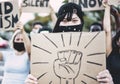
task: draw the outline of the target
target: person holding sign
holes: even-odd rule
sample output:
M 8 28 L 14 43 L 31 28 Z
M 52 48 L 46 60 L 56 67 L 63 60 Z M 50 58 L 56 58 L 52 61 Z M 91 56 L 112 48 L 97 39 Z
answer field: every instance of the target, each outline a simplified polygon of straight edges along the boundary
M 15 29 L 16 29 L 15 33 L 14 33 L 12 38 L 11 41 L 11 46 L 13 49 L 9 51 L 0 51 L 0 60 L 3 60 L 4 62 L 4 68 L 5 66 L 4 72 L 4 76 L 2 82 L 2 84 L 24 84 L 24 81 L 28 74 L 29 74 L 30 68 L 30 63 L 29 59 L 30 51 L 30 41 L 27 35 L 24 30 L 22 25 L 20 24 L 22 23 L 18 23 Z
M 120 58 L 119 60 L 120 56 L 119 57 L 120 53 L 119 50 L 120 52 L 120 32 L 118 23 L 119 21 L 116 23 L 117 27 L 118 27 L 116 31 L 117 32 L 115 36 L 112 38 L 111 32 L 110 19 L 110 6 L 108 4 L 108 0 L 103 0 L 105 8 L 105 12 L 104 23 L 104 28 L 106 32 L 106 36 L 107 48 L 107 67 L 110 72 L 109 74 L 107 71 L 106 73 L 102 71 L 101 73 L 100 71 L 101 75 L 98 75 L 98 81 L 105 80 L 111 82 L 108 84 L 120 84 L 120 67 L 119 62 L 120 64 Z M 116 15 L 115 13 L 113 14 L 117 16 L 114 17 L 118 19 L 119 19 L 118 11 L 117 13 L 115 10 L 114 12 L 116 12 Z M 110 74 L 113 76 L 111 78 Z M 112 12 L 113 12 L 113 8 L 112 10 L 111 8 Z
M 117 24 L 120 24 L 120 23 L 117 23 L 120 21 L 118 20 L 116 23 L 117 27 L 118 27 L 116 31 L 117 32 L 115 36 L 112 38 L 111 35 L 111 28 L 110 27 L 106 25 L 106 27 L 105 28 L 109 31 L 106 31 L 107 39 L 111 39 L 107 41 L 108 43 L 106 44 L 110 44 L 109 45 L 107 49 L 108 54 L 106 55 L 108 55 L 107 62 L 107 67 L 111 74 L 113 79 L 114 84 L 120 84 L 120 67 L 119 62 L 120 64 L 120 58 L 119 60 L 120 56 L 120 32 L 119 25 Z M 107 2 L 104 2 L 108 5 L 105 5 L 106 9 L 107 11 L 108 9 L 107 8 L 111 9 L 109 8 L 111 7 L 107 4 L 108 2 L 108 0 L 105 1 Z M 116 16 L 115 17 L 119 19 L 119 16 L 118 12 L 116 12 Z M 108 21 L 107 19 L 106 21 Z
M 89 28 L 90 33 L 91 32 L 102 31 L 103 31 L 103 27 L 101 23 L 95 22 L 91 24 Z
M 63 5 L 60 9 L 58 13 L 58 19 L 54 29 L 53 32 L 75 32 L 73 31 L 78 32 L 82 31 L 83 25 L 84 24 L 83 15 L 81 8 L 81 7 L 73 3 L 70 3 Z M 111 84 L 113 83 L 112 78 L 108 70 L 103 70 L 105 71 L 100 72 L 97 77 L 99 83 L 101 84 L 105 83 L 103 84 Z M 102 77 L 103 75 L 103 79 Z M 105 79 L 104 77 L 105 75 Z M 104 74 L 105 73 L 107 74 Z
M 55 26 L 53 30 L 54 34 L 56 32 L 78 32 L 82 31 L 84 22 L 83 18 L 83 14 L 82 10 L 80 6 L 74 3 L 69 3 L 67 4 L 66 4 L 60 7 L 58 14 L 58 18 Z M 31 74 L 29 75 L 28 76 L 25 82 L 27 84 L 32 84 L 30 83 L 34 84 L 37 84 L 38 83 L 36 78 L 32 75 Z
M 54 29 L 53 31 L 54 33 L 59 32 L 78 32 L 82 31 L 84 22 L 83 18 L 83 14 L 82 10 L 80 6 L 74 3 L 68 3 L 60 7 L 58 14 L 58 18 Z M 38 84 L 37 78 L 35 77 L 31 74 L 29 74 L 25 81 L 25 84 Z M 109 81 L 107 77 L 107 80 L 101 80 L 103 81 L 99 80 L 98 76 L 99 77 L 100 77 L 102 76 L 99 76 L 103 74 L 103 72 L 105 73 L 109 71 L 106 70 L 100 73 L 99 74 L 97 77 L 98 79 L 98 81 L 101 81 L 100 84 L 104 83 L 105 84 L 112 84 L 110 83 L 111 81 L 110 79 Z M 60 78 L 61 76 L 61 75 L 59 71 L 61 70 L 58 69 L 56 71 L 55 69 L 56 76 L 57 74 Z M 55 64 L 54 66 L 56 69 L 56 66 L 60 63 L 58 59 L 56 62 L 55 60 Z M 66 78 L 64 83 L 61 81 L 62 82 L 61 84 L 69 84 L 68 81 L 66 83 Z M 79 56 L 78 58 L 81 58 L 81 54 L 82 55 L 79 51 L 78 57 Z M 74 74 L 73 78 L 77 76 L 75 75 L 77 74 Z M 76 73 L 79 71 L 75 71 L 74 69 L 75 73 Z M 61 53 L 64 52 L 66 51 L 61 51 Z M 108 73 L 107 75 L 109 76 L 110 74 Z M 77 51 L 74 53 L 78 53 Z M 73 75 L 72 72 L 71 74 Z M 64 62 L 64 59 L 63 60 Z M 76 66 L 77 68 L 77 65 Z
M 34 22 L 32 25 L 32 32 L 31 30 L 30 35 L 34 33 L 39 33 L 40 29 L 44 28 L 43 27 L 43 24 L 40 22 Z

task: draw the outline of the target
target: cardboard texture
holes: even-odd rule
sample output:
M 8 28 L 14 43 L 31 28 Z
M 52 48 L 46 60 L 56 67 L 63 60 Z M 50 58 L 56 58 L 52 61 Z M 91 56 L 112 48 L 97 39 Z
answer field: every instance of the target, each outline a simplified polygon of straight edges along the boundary
M 9 29 L 15 28 L 14 27 L 15 25 L 19 19 L 19 12 L 18 1 L 16 0 L 6 0 L 4 1 L 0 1 L 0 30 Z
M 108 0 L 108 4 L 112 5 L 116 5 L 114 6 L 119 5 L 120 5 L 120 0 Z
M 79 5 L 81 5 L 83 11 L 92 11 L 99 10 L 103 10 L 104 8 L 102 4 L 102 0 L 69 0 L 69 2 L 73 2 Z
M 31 12 L 34 13 L 32 12 L 37 13 L 50 13 L 49 2 L 49 0 L 23 0 L 22 3 L 22 12 Z
M 31 72 L 38 80 L 40 84 L 99 84 L 96 79 L 97 74 L 101 71 L 105 69 L 106 65 L 106 57 L 105 52 L 106 54 L 106 50 L 105 45 L 106 47 L 105 40 L 105 32 L 92 32 L 94 33 L 88 32 L 71 32 L 67 33 L 55 33 L 39 34 L 35 34 L 31 36 L 31 60 Z

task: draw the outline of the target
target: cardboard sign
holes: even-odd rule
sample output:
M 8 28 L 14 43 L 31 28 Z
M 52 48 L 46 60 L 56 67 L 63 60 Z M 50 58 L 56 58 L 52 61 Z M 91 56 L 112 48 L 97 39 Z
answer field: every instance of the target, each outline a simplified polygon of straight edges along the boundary
M 10 1 L 4 0 L 6 1 L 1 1 L 0 4 L 0 30 L 3 29 L 5 29 L 14 28 L 15 24 L 15 22 L 16 24 L 19 19 L 19 12 L 18 1 L 16 0 L 8 0 Z
M 120 5 L 120 0 L 108 0 L 108 4 L 113 5 Z
M 34 13 L 32 12 L 39 13 L 49 13 L 50 12 L 50 8 L 48 7 L 49 5 L 49 0 L 23 0 L 22 5 L 22 11 L 25 12 L 30 12 Z
M 73 2 L 79 5 L 81 5 L 83 11 L 90 11 L 99 10 L 103 10 L 104 8 L 102 5 L 102 0 L 69 0 L 69 2 Z
M 101 71 L 105 69 L 106 58 L 105 37 L 105 32 L 96 32 L 92 33 L 84 32 L 71 32 L 67 33 L 56 33 L 42 34 L 38 34 L 32 35 L 31 41 L 32 41 L 31 47 L 32 45 L 31 56 L 31 72 L 38 80 L 40 84 L 99 84 L 96 79 L 97 74 Z

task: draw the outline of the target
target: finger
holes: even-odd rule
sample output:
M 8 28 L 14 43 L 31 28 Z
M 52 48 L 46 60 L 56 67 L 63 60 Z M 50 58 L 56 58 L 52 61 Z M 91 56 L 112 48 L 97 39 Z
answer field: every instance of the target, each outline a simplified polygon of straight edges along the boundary
M 108 84 L 110 81 L 110 79 L 106 77 L 107 78 L 97 79 L 97 81 L 101 84 Z
M 109 76 L 107 73 L 104 73 L 97 76 L 98 79 L 103 79 Z
M 98 76 L 104 76 L 106 74 L 110 74 L 108 70 L 103 70 L 105 71 L 100 71 L 102 72 L 98 73 Z
M 102 71 L 98 74 L 97 79 L 100 83 L 100 84 L 104 83 L 105 84 L 110 83 L 112 80 L 112 78 L 108 70 L 103 70 L 105 71 Z
M 74 60 L 74 64 L 78 64 L 81 60 L 82 56 L 82 53 L 81 52 L 77 53 L 77 54 Z
M 25 84 L 38 84 L 37 80 L 38 79 L 33 76 L 34 75 L 29 74 L 25 81 Z
M 32 80 L 37 81 L 37 78 L 30 74 L 29 73 L 28 78 Z
M 27 79 L 29 80 L 25 80 L 25 84 L 38 84 L 38 82 L 33 80 Z
M 74 57 L 75 58 L 77 54 L 75 50 L 71 50 L 70 55 L 68 61 L 71 65 L 74 61 Z
M 58 59 L 63 59 L 64 57 L 64 53 L 65 52 L 61 51 L 57 53 L 58 57 Z
M 70 56 L 70 50 L 68 50 L 64 52 L 64 56 L 66 59 L 67 62 Z
M 25 84 L 38 84 L 38 82 L 33 80 L 32 80 L 29 79 L 25 81 Z

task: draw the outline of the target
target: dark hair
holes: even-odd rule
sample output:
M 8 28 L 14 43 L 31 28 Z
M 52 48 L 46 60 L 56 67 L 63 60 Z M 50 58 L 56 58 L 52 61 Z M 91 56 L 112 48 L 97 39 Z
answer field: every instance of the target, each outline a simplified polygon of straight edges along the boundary
M 91 27 L 95 25 L 95 26 L 99 26 L 101 29 L 98 31 L 103 31 L 103 25 L 101 23 L 95 22 L 91 24 L 89 28 L 89 31 L 91 31 Z M 97 29 L 97 27 L 93 28 L 96 29 Z M 93 32 L 93 31 L 92 30 L 92 32 Z
M 117 44 L 118 39 L 119 41 L 120 36 L 120 32 L 119 30 L 113 38 L 112 41 L 112 46 L 114 53 L 119 53 L 119 48 L 120 48 Z
M 43 28 L 38 31 L 38 33 L 41 33 L 43 31 L 49 31 L 51 34 L 52 30 L 52 29 L 48 27 L 44 26 Z
M 41 22 L 37 21 L 33 23 L 32 26 L 33 28 L 35 25 L 39 25 L 43 26 L 43 24 Z
M 82 27 L 83 27 L 84 22 L 83 17 L 83 13 L 80 5 L 78 5 L 74 3 L 69 3 L 62 5 L 59 10 L 58 13 L 58 19 L 54 28 L 53 32 L 55 32 L 59 26 L 60 22 L 63 20 L 66 15 L 67 15 L 67 19 L 69 22 L 72 18 L 72 16 L 75 12 L 77 14 L 81 21 Z

